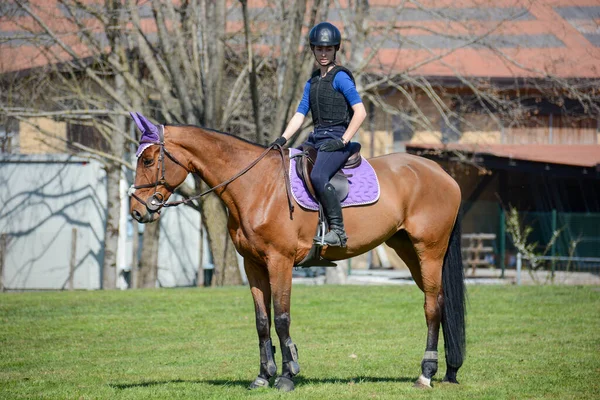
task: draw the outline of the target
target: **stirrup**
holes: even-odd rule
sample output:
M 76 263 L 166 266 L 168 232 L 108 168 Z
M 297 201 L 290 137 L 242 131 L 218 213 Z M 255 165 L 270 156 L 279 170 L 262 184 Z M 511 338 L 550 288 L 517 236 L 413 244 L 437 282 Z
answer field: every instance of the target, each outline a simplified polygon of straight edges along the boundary
M 323 237 L 315 236 L 313 240 L 317 243 L 322 243 L 329 246 L 334 247 L 346 247 L 347 237 L 345 232 L 340 233 L 334 230 L 330 230 Z

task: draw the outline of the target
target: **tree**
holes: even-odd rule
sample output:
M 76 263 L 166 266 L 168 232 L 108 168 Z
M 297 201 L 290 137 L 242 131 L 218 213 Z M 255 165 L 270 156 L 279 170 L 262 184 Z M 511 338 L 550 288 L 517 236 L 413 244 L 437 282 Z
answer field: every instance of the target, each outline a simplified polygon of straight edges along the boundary
M 184 2 L 177 10 L 171 2 L 152 1 L 153 21 L 156 25 L 157 41 L 152 41 L 148 31 L 144 30 L 140 14 L 141 8 L 130 0 L 128 6 L 134 28 L 131 34 L 142 62 L 148 69 L 148 75 L 142 78 L 141 84 L 159 88 L 158 111 L 169 123 L 199 124 L 223 130 L 223 83 L 225 79 L 225 1 L 196 1 Z M 216 283 L 221 284 L 237 284 L 241 283 L 234 247 L 230 242 L 226 225 L 226 212 L 222 203 L 213 194 L 199 200 L 198 208 L 203 214 L 202 222 L 205 226 L 215 265 Z
M 136 138 L 130 136 L 125 116 L 133 109 L 173 123 L 200 124 L 220 128 L 223 111 L 221 100 L 224 65 L 225 1 L 187 1 L 176 10 L 173 4 L 153 1 L 150 10 L 130 0 L 125 7 L 118 1 L 106 1 L 102 9 L 86 2 L 64 0 L 59 2 L 62 6 L 61 25 L 54 22 L 43 5 L 16 0 L 16 5 L 31 18 L 28 27 L 31 41 L 47 61 L 35 76 L 49 89 L 33 101 L 24 96 L 16 99 L 3 96 L 2 108 L 8 116 L 26 122 L 33 116 L 48 116 L 68 122 L 89 125 L 109 145 L 104 149 L 93 148 L 64 138 L 54 138 L 68 142 L 69 148 L 81 155 L 103 161 L 107 173 L 108 201 L 103 288 L 113 288 L 115 283 L 116 243 L 120 203 L 118 191 L 121 167 L 134 168 L 126 159 L 126 150 L 131 151 Z M 218 270 L 226 268 L 225 261 L 237 263 L 233 246 L 224 244 L 229 240 L 226 229 L 224 207 L 211 201 L 205 206 L 202 200 L 200 208 L 207 208 L 205 215 L 220 215 L 219 219 L 208 216 L 204 220 Z M 140 274 L 144 286 L 149 284 L 148 278 L 156 277 L 156 257 L 143 257 L 141 265 L 152 270 Z M 156 29 L 151 33 L 147 28 L 149 18 L 140 19 L 140 12 L 151 11 Z M 221 273 L 223 284 L 240 282 L 239 275 Z M 144 243 L 147 248 L 156 248 L 151 239 L 157 237 L 157 232 L 145 236 Z M 51 137 L 51 133 L 38 126 L 39 130 Z M 156 32 L 156 41 L 150 35 Z

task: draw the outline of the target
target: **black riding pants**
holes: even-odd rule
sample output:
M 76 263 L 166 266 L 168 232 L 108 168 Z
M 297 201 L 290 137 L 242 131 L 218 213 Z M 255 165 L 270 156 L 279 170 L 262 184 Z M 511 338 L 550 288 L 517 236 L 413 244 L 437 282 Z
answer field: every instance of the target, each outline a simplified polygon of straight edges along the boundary
M 348 143 L 344 148 L 331 152 L 320 151 L 319 148 L 326 142 L 332 139 L 340 139 L 345 132 L 346 128 L 342 126 L 334 126 L 326 128 L 318 128 L 308 136 L 306 143 L 314 147 L 318 150 L 318 157 L 310 176 L 314 188 L 319 198 L 325 189 L 325 186 L 335 174 L 346 162 L 352 153 L 352 149 L 359 143 Z

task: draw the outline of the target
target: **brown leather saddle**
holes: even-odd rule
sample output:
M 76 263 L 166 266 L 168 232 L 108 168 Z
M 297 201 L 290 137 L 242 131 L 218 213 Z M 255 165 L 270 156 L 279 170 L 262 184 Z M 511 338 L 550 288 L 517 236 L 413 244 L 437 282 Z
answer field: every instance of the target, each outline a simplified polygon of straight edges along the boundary
M 296 172 L 313 198 L 317 199 L 310 177 L 311 172 L 315 164 L 318 154 L 317 148 L 304 143 L 300 148 L 301 152 L 294 156 L 296 159 Z M 348 196 L 349 188 L 348 178 L 352 176 L 351 174 L 346 174 L 340 169 L 332 178 L 330 182 L 334 187 L 341 202 Z M 360 152 L 361 146 L 359 143 L 351 142 L 351 155 L 343 167 L 343 169 L 350 169 L 358 167 L 361 163 L 362 159 Z
M 301 152 L 293 156 L 296 160 L 296 172 L 313 198 L 317 199 L 315 192 L 310 179 L 310 174 L 315 164 L 318 154 L 317 149 L 304 143 L 300 148 Z M 305 268 L 314 266 L 331 267 L 335 267 L 336 264 L 321 257 L 321 251 L 323 247 L 323 243 L 315 242 L 306 257 L 295 266 Z M 348 196 L 349 190 L 349 185 L 348 178 L 352 176 L 351 174 L 346 174 L 340 169 L 329 182 L 335 187 L 338 198 L 342 201 Z M 351 155 L 346 163 L 342 168 L 347 169 L 357 168 L 361 163 L 362 159 L 360 152 L 361 147 L 359 143 L 351 142 Z M 322 237 L 327 231 L 327 222 L 322 207 L 319 207 L 319 220 L 316 232 L 316 237 Z

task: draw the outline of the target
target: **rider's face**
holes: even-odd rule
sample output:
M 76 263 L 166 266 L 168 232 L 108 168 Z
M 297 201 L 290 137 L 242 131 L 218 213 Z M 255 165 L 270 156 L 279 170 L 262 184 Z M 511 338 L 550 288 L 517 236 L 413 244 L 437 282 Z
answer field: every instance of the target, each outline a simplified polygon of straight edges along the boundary
M 314 54 L 317 61 L 320 65 L 325 66 L 333 62 L 335 55 L 335 46 L 314 46 Z

